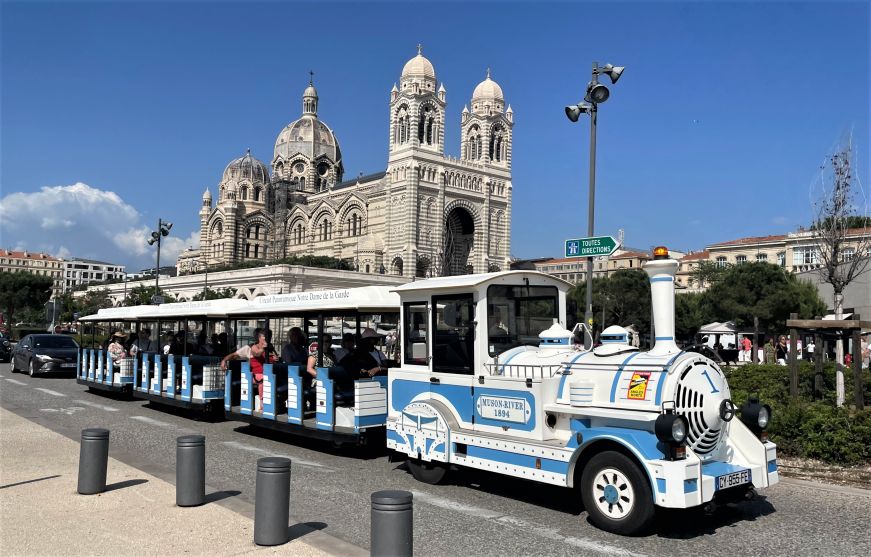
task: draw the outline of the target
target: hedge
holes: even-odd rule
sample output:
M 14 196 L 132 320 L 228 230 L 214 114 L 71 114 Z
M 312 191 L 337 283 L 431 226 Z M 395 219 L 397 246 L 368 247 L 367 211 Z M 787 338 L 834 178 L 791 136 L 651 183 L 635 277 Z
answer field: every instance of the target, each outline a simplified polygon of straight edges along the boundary
M 853 370 L 845 371 L 846 406 L 839 408 L 835 405 L 835 369 L 833 364 L 825 365 L 823 371 L 824 394 L 820 400 L 813 400 L 813 389 L 815 370 L 812 363 L 801 363 L 799 367 L 799 397 L 792 399 L 789 395 L 789 367 L 773 365 L 746 365 L 725 370 L 733 400 L 739 407 L 751 394 L 772 407 L 772 420 L 768 430 L 773 442 L 777 443 L 779 452 L 787 455 L 817 459 L 836 464 L 849 465 L 871 463 L 871 409 L 859 411 L 848 406 L 853 399 Z M 871 401 L 871 372 L 864 370 L 865 401 Z

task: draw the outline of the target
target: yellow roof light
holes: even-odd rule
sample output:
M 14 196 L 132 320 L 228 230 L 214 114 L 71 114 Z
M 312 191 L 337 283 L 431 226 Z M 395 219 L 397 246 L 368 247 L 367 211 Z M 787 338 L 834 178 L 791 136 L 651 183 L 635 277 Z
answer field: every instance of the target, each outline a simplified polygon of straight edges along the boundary
M 669 252 L 667 247 L 663 246 L 655 247 L 653 251 L 654 259 L 669 259 Z

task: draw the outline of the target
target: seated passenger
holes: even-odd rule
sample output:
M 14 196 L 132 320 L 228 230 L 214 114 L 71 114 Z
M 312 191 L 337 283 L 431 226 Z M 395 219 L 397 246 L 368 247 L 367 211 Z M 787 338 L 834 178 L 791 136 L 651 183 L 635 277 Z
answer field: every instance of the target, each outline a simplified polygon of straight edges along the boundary
M 343 358 L 339 363 L 352 377 L 357 377 L 364 378 L 386 373 L 387 359 L 381 351 L 376 348 L 376 343 L 380 336 L 377 332 L 370 328 L 366 328 L 361 335 L 361 339 L 356 349 L 348 355 Z
M 304 337 L 302 331 L 299 327 L 292 327 L 289 331 L 288 335 L 289 341 L 284 347 L 281 354 L 281 358 L 283 362 L 289 365 L 295 365 L 304 366 L 307 364 L 308 354 L 304 344 Z
M 354 333 L 345 333 L 342 337 L 341 345 L 340 348 L 334 350 L 335 361 L 338 362 L 340 361 L 354 350 L 355 342 Z
M 317 362 L 318 350 L 319 344 L 316 342 L 311 343 L 309 347 L 309 353 L 306 370 L 311 377 L 315 378 L 317 374 L 316 367 L 322 367 L 329 368 L 334 367 L 337 363 L 335 354 L 331 346 L 332 338 L 330 334 L 324 333 L 323 335 L 324 347 L 322 361 L 322 366 L 318 366 Z
M 117 331 L 112 336 L 109 344 L 107 350 L 115 365 L 120 365 L 121 360 L 127 357 L 127 353 L 124 347 L 123 343 L 127 336 L 121 331 Z

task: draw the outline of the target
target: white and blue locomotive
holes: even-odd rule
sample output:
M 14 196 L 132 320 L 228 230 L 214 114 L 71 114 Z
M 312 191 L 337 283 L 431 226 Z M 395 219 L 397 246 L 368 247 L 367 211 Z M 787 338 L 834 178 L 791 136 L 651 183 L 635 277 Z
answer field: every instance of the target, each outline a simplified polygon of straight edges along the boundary
M 769 407 L 750 401 L 738 411 L 732 401 L 725 376 L 715 362 L 698 353 L 681 351 L 674 341 L 674 278 L 678 265 L 664 248 L 657 248 L 655 258 L 644 266 L 651 283 L 656 344 L 647 352 L 630 345 L 625 329 L 610 328 L 601 335 L 602 344 L 589 351 L 574 346 L 572 332 L 564 329 L 567 283 L 545 274 L 521 271 L 429 279 L 400 286 L 403 353 L 401 367 L 389 370 L 387 447 L 409 456 L 409 467 L 418 481 L 438 483 L 451 466 L 467 466 L 555 485 L 578 488 L 590 520 L 601 529 L 631 535 L 649 527 L 656 507 L 688 508 L 745 498 L 778 482 L 775 446 L 764 432 L 771 415 Z

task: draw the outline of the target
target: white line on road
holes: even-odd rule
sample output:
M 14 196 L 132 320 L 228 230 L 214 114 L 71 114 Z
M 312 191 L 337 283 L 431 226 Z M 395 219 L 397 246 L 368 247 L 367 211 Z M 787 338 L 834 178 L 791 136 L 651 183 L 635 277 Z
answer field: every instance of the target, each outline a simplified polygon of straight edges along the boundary
M 26 386 L 28 384 L 26 383 L 15 379 L 7 378 L 6 379 L 6 380 L 14 384 L 22 386 Z
M 138 421 L 159 427 L 168 428 L 172 428 L 177 427 L 170 423 L 161 421 L 151 418 L 143 416 L 131 416 L 130 419 Z
M 537 525 L 516 517 L 497 511 L 465 504 L 419 491 L 413 491 L 414 499 L 423 503 L 477 517 L 502 523 L 544 538 L 562 542 L 585 551 L 612 556 L 631 557 L 643 557 L 643 554 L 634 553 L 619 547 L 592 540 L 575 537 L 568 537 L 560 534 L 558 529 Z
M 48 389 L 39 387 L 36 387 L 35 390 L 40 391 L 53 396 L 58 397 L 65 397 L 66 395 L 62 393 Z
M 269 457 L 270 456 L 284 456 L 286 455 L 280 455 L 268 450 L 238 442 L 232 441 L 228 442 L 221 442 L 225 446 Z M 310 467 L 320 468 L 324 470 L 332 470 L 331 468 L 319 463 L 295 457 L 285 456 L 290 458 L 293 464 Z
M 74 402 L 80 404 L 91 407 L 110 412 L 117 412 L 118 409 L 108 406 L 103 405 L 89 401 L 76 399 Z

